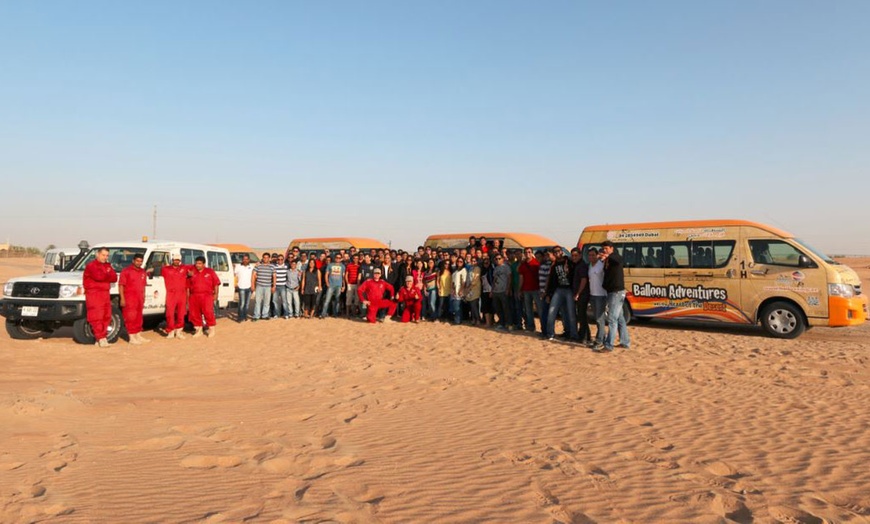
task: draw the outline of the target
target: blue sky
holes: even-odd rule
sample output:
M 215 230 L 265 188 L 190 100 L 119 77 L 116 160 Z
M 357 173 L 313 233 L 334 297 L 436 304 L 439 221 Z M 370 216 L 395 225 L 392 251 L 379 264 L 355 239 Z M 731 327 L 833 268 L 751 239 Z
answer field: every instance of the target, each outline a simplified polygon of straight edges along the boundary
M 280 246 L 299 236 L 369 236 L 411 248 L 431 233 L 474 230 L 511 230 L 541 233 L 571 246 L 587 224 L 703 218 L 745 218 L 782 226 L 828 252 L 870 253 L 867 210 L 870 122 L 870 2 L 863 1 L 663 2 L 499 1 L 380 2 L 5 2 L 0 5 L 0 176 L 4 188 L 0 214 L 0 240 L 39 246 L 135 238 L 151 232 L 151 206 L 158 205 L 159 237 L 204 242 L 238 242 L 258 246 Z

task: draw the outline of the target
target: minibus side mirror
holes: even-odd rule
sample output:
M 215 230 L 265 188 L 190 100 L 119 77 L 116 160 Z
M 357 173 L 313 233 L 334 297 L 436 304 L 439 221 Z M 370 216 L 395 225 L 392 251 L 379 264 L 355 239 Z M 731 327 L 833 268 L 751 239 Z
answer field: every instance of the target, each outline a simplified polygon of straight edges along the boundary
M 800 255 L 799 260 L 799 267 L 802 268 L 814 268 L 818 266 L 810 259 L 810 258 L 805 255 Z

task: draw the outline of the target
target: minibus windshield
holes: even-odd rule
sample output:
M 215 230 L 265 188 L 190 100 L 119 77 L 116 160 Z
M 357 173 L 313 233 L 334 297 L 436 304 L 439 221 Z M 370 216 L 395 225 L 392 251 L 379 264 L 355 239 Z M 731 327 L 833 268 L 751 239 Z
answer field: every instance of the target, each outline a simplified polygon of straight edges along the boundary
M 834 260 L 827 255 L 808 244 L 800 239 L 795 238 L 794 240 L 802 246 L 820 258 L 825 262 L 829 264 L 838 265 L 840 264 Z

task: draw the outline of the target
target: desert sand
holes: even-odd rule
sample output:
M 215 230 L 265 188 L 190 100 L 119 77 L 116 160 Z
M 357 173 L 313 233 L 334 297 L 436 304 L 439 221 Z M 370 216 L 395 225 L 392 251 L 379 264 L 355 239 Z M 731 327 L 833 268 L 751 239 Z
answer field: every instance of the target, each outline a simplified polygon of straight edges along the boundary
M 281 320 L 240 324 L 222 318 L 216 339 L 166 340 L 149 331 L 150 345 L 139 347 L 120 342 L 107 349 L 77 345 L 63 331 L 45 340 L 15 341 L 0 333 L 0 522 L 495 522 L 547 523 L 628 522 L 869 522 L 870 510 L 870 324 L 853 329 L 815 328 L 794 342 L 770 339 L 757 330 L 652 323 L 632 326 L 633 350 L 600 355 L 574 345 L 544 342 L 534 337 L 437 324 L 368 324 L 344 320 Z M 0 280 L 40 271 L 39 260 L 0 260 Z M 869 282 L 868 259 L 847 260 Z

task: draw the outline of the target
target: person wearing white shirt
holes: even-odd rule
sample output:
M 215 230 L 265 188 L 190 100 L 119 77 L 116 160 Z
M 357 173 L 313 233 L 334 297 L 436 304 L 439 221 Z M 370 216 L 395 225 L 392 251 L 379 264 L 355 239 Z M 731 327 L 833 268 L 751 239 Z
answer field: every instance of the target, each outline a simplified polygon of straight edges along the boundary
M 237 318 L 237 322 L 243 322 L 247 320 L 248 311 L 250 303 L 250 299 L 252 290 L 252 279 L 254 267 L 250 262 L 249 256 L 244 254 L 241 264 L 235 265 L 234 270 L 239 296 L 239 302 Z
M 604 264 L 598 259 L 598 250 L 595 248 L 590 248 L 587 254 L 589 262 L 588 279 L 590 294 L 590 299 L 593 309 L 593 314 L 597 328 L 596 336 L 591 345 L 593 350 L 597 350 L 604 347 L 604 343 L 606 316 L 606 305 L 607 293 L 603 286 L 604 274 Z

